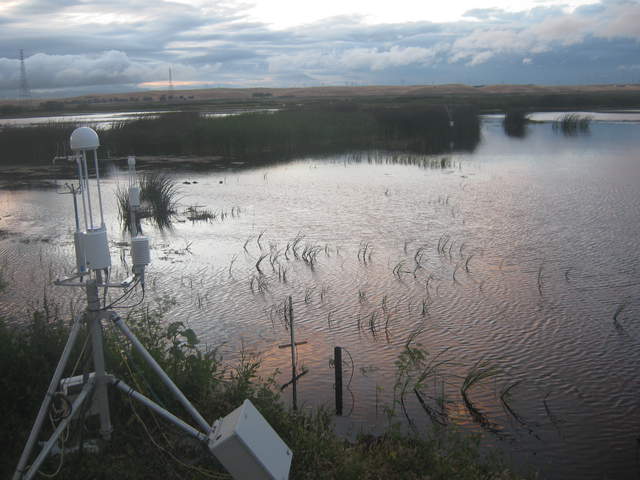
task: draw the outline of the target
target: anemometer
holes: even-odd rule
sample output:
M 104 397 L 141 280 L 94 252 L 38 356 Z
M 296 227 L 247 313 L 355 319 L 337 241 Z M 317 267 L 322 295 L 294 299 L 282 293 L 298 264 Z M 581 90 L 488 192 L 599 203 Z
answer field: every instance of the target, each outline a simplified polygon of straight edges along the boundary
M 98 415 L 100 424 L 100 443 L 110 441 L 112 429 L 107 388 L 115 388 L 144 405 L 188 435 L 204 443 L 235 479 L 258 480 L 287 480 L 293 453 L 248 399 L 230 414 L 209 424 L 153 358 L 115 310 L 119 302 L 140 286 L 144 299 L 144 276 L 151 259 L 149 241 L 137 227 L 137 219 L 141 206 L 141 191 L 136 181 L 135 157 L 128 157 L 128 202 L 131 239 L 130 248 L 132 264 L 131 275 L 120 281 L 111 280 L 111 260 L 107 230 L 105 225 L 97 150 L 100 146 L 98 134 L 90 127 L 79 127 L 71 133 L 70 144 L 73 154 L 66 159 L 75 163 L 78 179 L 78 185 L 66 185 L 73 199 L 75 222 L 74 239 L 76 270 L 72 276 L 54 281 L 57 286 L 85 289 L 88 308 L 74 320 L 66 343 L 13 476 L 13 480 L 31 480 L 48 456 L 60 450 L 59 440 L 71 421 L 76 420 L 82 410 Z M 196 426 L 187 423 L 106 371 L 103 344 L 103 322 L 113 324 L 128 340 L 189 414 Z M 68 378 L 61 378 L 84 323 L 87 327 L 92 349 L 93 373 Z M 48 417 L 53 397 L 63 397 L 69 408 L 33 460 L 32 454 L 37 444 L 44 421 Z M 116 300 L 107 304 L 108 288 L 121 289 L 125 292 Z M 99 444 L 86 442 L 75 449 L 99 451 Z M 98 289 L 105 289 L 101 300 Z M 91 177 L 89 166 L 92 162 L 94 167 Z

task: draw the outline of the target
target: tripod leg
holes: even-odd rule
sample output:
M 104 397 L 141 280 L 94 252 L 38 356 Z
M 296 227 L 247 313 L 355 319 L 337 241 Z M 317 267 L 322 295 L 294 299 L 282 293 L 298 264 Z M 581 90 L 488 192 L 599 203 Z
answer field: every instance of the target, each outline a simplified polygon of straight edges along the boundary
M 22 454 L 12 480 L 21 480 L 24 470 L 40 432 L 44 420 L 45 420 L 53 394 L 55 393 L 74 345 L 77 339 L 81 324 L 80 318 L 76 318 L 73 324 L 66 344 L 52 378 L 44 399 L 42 403 Z
M 125 322 L 118 316 L 115 313 L 112 319 L 114 323 L 131 342 L 135 349 L 139 352 L 177 399 L 196 421 L 204 431 L 209 434 L 211 427 L 184 395 L 171 379 L 158 364 L 155 360 L 148 352 L 133 333 L 129 329 Z
M 189 425 L 160 406 L 148 398 L 136 391 L 125 383 L 117 379 L 113 379 L 112 381 L 115 386 L 129 396 L 151 409 L 165 419 L 169 421 L 193 437 L 201 441 L 206 442 L 208 441 L 208 436 Z
M 45 444 L 29 469 L 24 475 L 23 480 L 29 480 L 35 476 L 41 465 L 47 457 L 60 436 L 64 431 L 68 424 L 78 412 L 78 410 L 87 397 L 90 391 L 94 388 L 94 384 L 93 380 L 86 383 L 78 396 L 72 404 L 71 413 L 65 419 L 60 422 L 52 435 Z
M 107 381 L 105 370 L 102 327 L 99 315 L 94 313 L 94 318 L 92 318 L 90 326 L 92 341 L 93 362 L 96 380 L 96 386 L 94 394 L 94 401 L 99 413 L 100 419 L 100 435 L 105 440 L 109 440 L 113 429 L 111 424 L 109 404 L 108 400 Z

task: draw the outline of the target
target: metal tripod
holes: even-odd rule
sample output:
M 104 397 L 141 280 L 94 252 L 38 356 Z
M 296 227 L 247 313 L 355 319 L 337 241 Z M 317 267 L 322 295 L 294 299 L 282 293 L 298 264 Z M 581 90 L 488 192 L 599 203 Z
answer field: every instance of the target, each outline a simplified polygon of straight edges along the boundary
M 96 279 L 85 283 L 88 306 L 84 314 L 75 319 L 65 346 L 62 353 L 13 476 L 13 480 L 29 480 L 33 478 L 56 444 L 68 425 L 78 414 L 87 400 L 91 399 L 100 419 L 100 436 L 105 441 L 110 440 L 113 429 L 111 422 L 107 388 L 110 384 L 150 408 L 158 414 L 181 429 L 188 434 L 204 443 L 208 442 L 212 428 L 162 369 L 116 312 L 101 307 Z M 198 430 L 177 417 L 115 377 L 106 373 L 105 369 L 102 324 L 102 320 L 111 321 L 130 342 L 196 422 L 199 428 Z M 92 349 L 93 372 L 86 376 L 81 390 L 71 405 L 70 413 L 57 426 L 32 463 L 27 465 L 37 441 L 52 400 L 58 390 L 63 373 L 79 334 L 82 322 L 87 322 Z

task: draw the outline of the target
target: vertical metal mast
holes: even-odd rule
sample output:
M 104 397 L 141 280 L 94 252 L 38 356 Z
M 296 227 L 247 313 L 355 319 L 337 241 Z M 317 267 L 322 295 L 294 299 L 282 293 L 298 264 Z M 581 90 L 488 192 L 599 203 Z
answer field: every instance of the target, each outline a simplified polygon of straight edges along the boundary
M 24 51 L 20 48 L 20 84 L 19 99 L 24 101 L 31 100 L 31 93 L 28 84 L 26 71 L 24 59 Z

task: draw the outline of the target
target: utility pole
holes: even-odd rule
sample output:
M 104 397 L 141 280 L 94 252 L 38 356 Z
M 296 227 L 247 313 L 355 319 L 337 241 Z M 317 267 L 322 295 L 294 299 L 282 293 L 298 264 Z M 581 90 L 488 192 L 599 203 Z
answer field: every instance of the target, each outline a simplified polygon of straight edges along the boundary
M 28 84 L 26 71 L 24 59 L 24 51 L 20 48 L 20 81 L 19 100 L 24 101 L 29 101 L 31 98 L 31 93 Z

